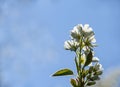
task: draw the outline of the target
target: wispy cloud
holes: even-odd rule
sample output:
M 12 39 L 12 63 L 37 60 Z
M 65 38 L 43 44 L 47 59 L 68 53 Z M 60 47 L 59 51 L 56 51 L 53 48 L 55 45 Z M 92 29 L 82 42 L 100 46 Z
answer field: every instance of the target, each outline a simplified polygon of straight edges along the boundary
M 113 68 L 107 71 L 106 72 L 104 76 L 102 77 L 100 81 L 98 81 L 96 85 L 91 87 L 119 87 L 117 85 L 119 81 L 120 77 L 120 68 Z

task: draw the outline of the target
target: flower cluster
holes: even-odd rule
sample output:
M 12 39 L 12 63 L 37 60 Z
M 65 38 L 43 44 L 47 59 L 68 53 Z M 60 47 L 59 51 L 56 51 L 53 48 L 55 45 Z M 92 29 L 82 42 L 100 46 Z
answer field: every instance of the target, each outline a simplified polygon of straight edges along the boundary
M 93 48 L 97 46 L 96 43 L 95 35 L 92 28 L 87 24 L 83 25 L 81 24 L 79 24 L 72 29 L 70 35 L 71 33 L 71 40 L 69 40 L 65 41 L 64 46 L 65 49 L 68 50 L 74 51 L 76 53 L 75 60 L 76 67 L 77 73 L 77 77 L 75 79 L 71 79 L 71 83 L 73 87 L 83 87 L 90 86 L 96 84 L 96 80 L 100 80 L 100 76 L 103 72 L 103 70 L 102 66 L 99 62 L 99 58 L 94 56 L 95 52 L 94 52 Z M 74 74 L 72 70 L 67 69 L 64 69 L 60 70 L 54 74 L 53 75 L 53 76 L 57 76 L 70 75 Z
M 95 41 L 96 43 L 96 40 L 94 34 L 94 33 L 91 27 L 90 28 L 88 24 L 85 24 L 84 26 L 81 24 L 79 24 L 72 29 L 74 30 L 71 30 L 71 40 L 69 40 L 65 41 L 65 42 L 64 46 L 66 50 L 76 51 L 78 47 L 79 48 L 81 44 L 81 47 L 84 47 L 86 49 L 91 48 L 96 46 Z

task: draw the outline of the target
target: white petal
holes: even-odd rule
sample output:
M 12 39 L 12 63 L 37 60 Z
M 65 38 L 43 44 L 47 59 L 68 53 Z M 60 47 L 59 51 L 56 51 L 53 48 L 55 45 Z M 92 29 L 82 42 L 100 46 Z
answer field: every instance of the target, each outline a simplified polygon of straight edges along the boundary
M 89 37 L 89 41 L 93 43 L 97 42 L 96 41 L 95 36 L 94 38 L 94 34 L 93 36 Z
M 91 42 L 93 43 L 97 42 L 96 41 L 95 37 L 94 40 L 93 38 Z
M 92 62 L 99 62 L 99 58 L 97 57 L 93 57 Z
M 83 25 L 81 24 L 76 25 L 81 28 L 83 28 Z
M 81 34 L 82 26 L 80 25 L 76 25 L 73 29 L 72 31 L 71 29 L 71 33 L 72 39 L 78 39 Z
M 89 24 L 85 24 L 84 27 L 86 29 L 90 28 L 89 27 Z
M 83 28 L 83 31 L 87 33 L 88 32 L 92 32 L 93 30 L 90 26 L 89 28 L 89 24 L 85 24 Z
M 101 64 L 99 64 L 99 70 L 104 70 Z
M 69 46 L 68 41 L 65 41 L 64 44 L 64 48 L 66 49 L 70 49 L 70 44 Z
M 88 32 L 92 32 L 93 30 L 90 26 L 88 29 Z

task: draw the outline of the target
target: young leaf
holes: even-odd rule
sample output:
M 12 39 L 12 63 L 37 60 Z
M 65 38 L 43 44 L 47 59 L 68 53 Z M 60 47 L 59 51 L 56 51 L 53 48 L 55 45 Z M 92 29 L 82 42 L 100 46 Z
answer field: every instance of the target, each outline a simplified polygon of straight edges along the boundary
M 94 73 L 97 75 L 102 75 L 103 72 L 102 71 L 98 71 Z
M 90 64 L 92 61 L 93 56 L 91 50 L 87 56 L 86 61 L 84 65 L 84 67 Z
M 92 72 L 94 68 L 93 66 L 90 66 L 89 71 L 89 73 L 93 73 Z
M 100 80 L 100 77 L 97 75 L 94 76 L 90 78 L 91 81 Z
M 83 70 L 82 77 L 83 75 L 83 78 L 87 77 L 85 76 L 88 75 L 89 70 Z
M 96 82 L 94 81 L 90 81 L 92 82 L 88 82 L 87 85 L 87 86 L 91 86 L 96 84 Z
M 69 69 L 62 69 L 58 71 L 53 74 L 52 76 L 62 76 L 69 75 L 73 75 L 73 71 Z

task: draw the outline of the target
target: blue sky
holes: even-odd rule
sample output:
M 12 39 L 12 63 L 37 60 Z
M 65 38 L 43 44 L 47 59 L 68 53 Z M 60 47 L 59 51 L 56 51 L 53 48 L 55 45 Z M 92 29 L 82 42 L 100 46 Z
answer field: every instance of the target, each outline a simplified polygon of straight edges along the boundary
M 70 39 L 69 34 L 71 29 L 76 25 L 80 23 L 83 24 L 88 24 L 92 27 L 95 32 L 95 36 L 97 40 L 99 46 L 95 50 L 96 54 L 100 59 L 106 73 L 107 69 L 113 68 L 120 67 L 119 61 L 120 61 L 119 57 L 120 41 L 119 37 L 120 27 L 120 0 L 0 0 L 0 63 L 1 79 L 2 87 L 70 87 L 69 80 L 72 77 L 63 77 L 53 78 L 49 76 L 57 70 L 64 67 L 74 69 L 75 71 L 74 60 L 74 53 L 64 50 L 63 45 L 64 45 L 64 41 Z

